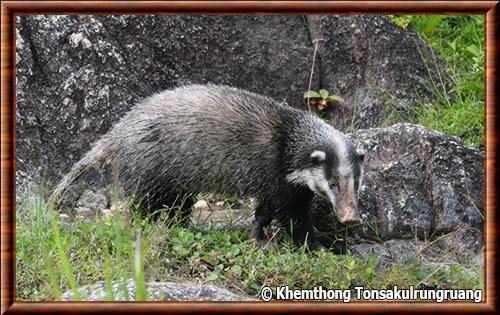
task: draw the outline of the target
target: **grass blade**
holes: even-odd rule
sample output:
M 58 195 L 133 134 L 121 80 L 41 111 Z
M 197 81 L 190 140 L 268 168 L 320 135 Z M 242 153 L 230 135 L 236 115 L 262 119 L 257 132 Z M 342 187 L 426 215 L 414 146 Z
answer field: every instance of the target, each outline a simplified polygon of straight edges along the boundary
M 61 262 L 63 269 L 64 274 L 73 293 L 74 300 L 81 301 L 80 293 L 79 295 L 77 283 L 75 278 L 73 272 L 69 259 L 66 254 L 63 246 L 57 221 L 54 212 L 49 208 L 48 214 L 50 219 L 51 227 L 54 237 L 59 258 Z

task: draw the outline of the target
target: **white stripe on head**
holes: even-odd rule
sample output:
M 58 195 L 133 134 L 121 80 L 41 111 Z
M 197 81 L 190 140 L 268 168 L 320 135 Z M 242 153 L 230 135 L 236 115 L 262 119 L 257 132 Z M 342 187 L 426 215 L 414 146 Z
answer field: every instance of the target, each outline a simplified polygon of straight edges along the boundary
M 322 196 L 326 196 L 333 206 L 336 206 L 336 198 L 330 186 L 322 168 L 306 168 L 308 169 L 297 170 L 288 175 L 287 175 L 286 179 L 290 182 L 295 183 L 301 185 L 307 185 L 312 191 L 318 195 Z
M 321 160 L 319 161 L 324 161 L 326 158 L 326 153 L 324 151 L 316 150 L 311 153 L 311 158 Z

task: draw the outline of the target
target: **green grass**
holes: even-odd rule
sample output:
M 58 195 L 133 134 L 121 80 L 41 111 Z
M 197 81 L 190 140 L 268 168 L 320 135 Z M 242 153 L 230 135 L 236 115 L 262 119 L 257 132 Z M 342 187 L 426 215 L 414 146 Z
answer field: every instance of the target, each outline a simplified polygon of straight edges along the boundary
M 484 16 L 455 16 L 421 15 L 419 16 L 393 16 L 389 18 L 396 24 L 414 31 L 436 51 L 435 55 L 422 53 L 429 72 L 439 72 L 438 78 L 431 79 L 429 75 L 426 79 L 430 89 L 434 95 L 435 101 L 431 103 L 421 101 L 413 116 L 414 122 L 435 130 L 459 137 L 466 143 L 481 148 L 484 144 Z M 444 61 L 445 67 L 441 67 L 439 60 Z M 452 80 L 449 85 L 446 81 L 446 76 Z
M 133 279 L 139 289 L 135 299 L 148 300 L 145 285 L 146 281 L 198 281 L 219 284 L 254 295 L 264 286 L 288 285 L 293 288 L 308 288 L 319 285 L 329 288 L 343 289 L 361 285 L 367 288 L 384 288 L 396 285 L 403 287 L 414 285 L 421 287 L 442 287 L 483 288 L 482 280 L 468 274 L 459 266 L 449 268 L 425 267 L 417 260 L 394 267 L 391 271 L 381 274 L 376 273 L 377 257 L 373 256 L 366 260 L 348 255 L 335 255 L 329 252 L 308 252 L 303 248 L 296 249 L 286 240 L 264 251 L 252 243 L 247 230 L 215 230 L 201 231 L 199 227 L 185 228 L 169 224 L 164 221 L 154 222 L 135 216 L 117 215 L 87 223 L 81 218 L 64 223 L 47 214 L 44 201 L 35 192 L 19 204 L 16 221 L 16 268 L 17 296 L 18 300 L 47 300 L 60 299 L 61 293 L 70 290 L 75 291 L 75 287 L 104 280 L 108 289 L 107 298 L 112 300 L 116 297 L 110 289 L 112 281 Z M 122 289 L 124 296 L 128 296 L 125 285 Z

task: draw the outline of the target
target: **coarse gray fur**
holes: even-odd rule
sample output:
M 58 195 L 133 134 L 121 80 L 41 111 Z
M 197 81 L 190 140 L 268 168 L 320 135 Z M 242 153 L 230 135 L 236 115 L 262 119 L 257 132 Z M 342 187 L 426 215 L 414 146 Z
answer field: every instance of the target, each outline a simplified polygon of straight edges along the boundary
M 147 98 L 133 108 L 106 134 L 91 149 L 71 170 L 62 180 L 53 192 L 51 199 L 60 196 L 73 180 L 86 170 L 106 162 L 111 164 L 113 170 L 126 194 L 138 198 L 146 209 L 158 209 L 165 205 L 170 206 L 181 196 L 209 193 L 255 197 L 258 203 L 256 214 L 256 226 L 253 232 L 255 238 L 262 237 L 262 228 L 275 218 L 285 225 L 294 224 L 293 237 L 299 243 L 307 239 L 311 242 L 315 242 L 308 215 L 308 207 L 314 193 L 325 195 L 337 208 L 348 207 L 355 210 L 357 202 L 355 197 L 362 177 L 362 159 L 344 135 L 313 114 L 282 105 L 267 97 L 232 87 L 210 84 L 206 85 L 190 85 L 162 92 Z M 340 219 L 342 210 L 337 209 Z

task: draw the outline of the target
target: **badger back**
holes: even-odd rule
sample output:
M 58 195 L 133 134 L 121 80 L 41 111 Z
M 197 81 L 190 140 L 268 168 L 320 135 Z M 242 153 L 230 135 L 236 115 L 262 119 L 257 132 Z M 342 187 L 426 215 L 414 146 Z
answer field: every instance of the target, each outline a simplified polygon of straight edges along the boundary
M 157 94 L 146 99 L 131 110 L 113 129 L 107 136 L 115 151 L 113 159 L 119 171 L 119 178 L 128 192 L 141 191 L 161 191 L 161 187 L 169 187 L 173 190 L 193 193 L 210 192 L 256 195 L 262 190 L 272 189 L 272 185 L 280 175 L 280 158 L 285 135 L 283 131 L 287 122 L 283 120 L 284 107 L 267 97 L 225 86 L 208 85 L 183 87 Z

